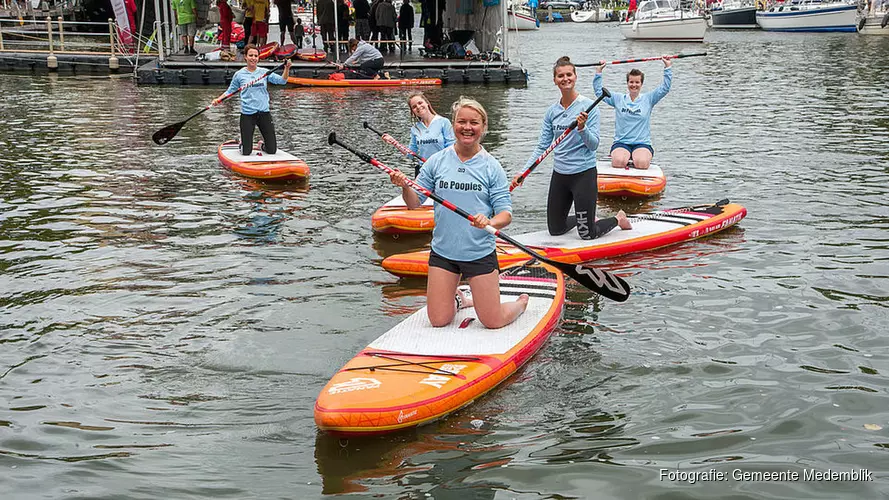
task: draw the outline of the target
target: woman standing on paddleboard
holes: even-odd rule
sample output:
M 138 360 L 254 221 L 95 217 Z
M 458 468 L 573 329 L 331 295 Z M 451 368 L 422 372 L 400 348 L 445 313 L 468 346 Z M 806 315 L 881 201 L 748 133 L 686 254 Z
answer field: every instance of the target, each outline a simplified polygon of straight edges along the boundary
M 452 322 L 458 308 L 474 306 L 479 320 L 488 328 L 500 328 L 513 322 L 527 307 L 529 295 L 523 294 L 515 301 L 501 304 L 499 288 L 499 265 L 495 250 L 495 237 L 483 229 L 489 224 L 500 230 L 511 222 L 511 201 L 506 175 L 500 163 L 479 144 L 487 131 L 488 119 L 485 109 L 475 100 L 462 97 L 454 105 L 453 116 L 455 143 L 428 158 L 416 181 L 421 186 L 475 215 L 471 224 L 467 224 L 466 219 L 437 203 L 435 207 L 435 225 L 431 247 L 427 287 L 427 314 L 434 327 L 445 326 Z M 390 176 L 392 183 L 402 187 L 402 195 L 409 209 L 418 208 L 423 201 L 416 192 L 409 188 L 405 174 L 396 170 Z M 456 290 L 461 276 L 469 282 L 472 297 L 467 297 Z
M 635 68 L 627 73 L 628 94 L 614 94 L 603 101 L 615 108 L 615 125 L 614 142 L 611 148 L 612 166 L 616 168 L 627 168 L 628 161 L 632 158 L 634 167 L 640 169 L 649 169 L 654 152 L 651 142 L 650 122 L 653 108 L 670 90 L 672 79 L 672 61 L 665 55 L 663 61 L 665 66 L 662 83 L 652 92 L 641 93 L 644 77 L 642 70 Z M 602 95 L 604 63 L 597 67 L 593 82 L 594 93 L 598 96 Z
M 565 56 L 558 59 L 553 68 L 553 81 L 562 94 L 559 102 L 553 104 L 545 113 L 537 147 L 528 161 L 527 168 L 577 119 L 576 131 L 567 136 L 553 151 L 554 165 L 547 199 L 547 224 L 550 235 L 563 235 L 576 226 L 579 236 L 586 240 L 596 238 L 610 231 L 619 225 L 623 229 L 632 229 L 622 209 L 615 217 L 596 220 L 596 207 L 598 192 L 596 151 L 599 144 L 599 113 L 596 107 L 589 114 L 585 111 L 593 104 L 592 100 L 578 93 L 575 87 L 577 77 L 575 65 Z M 513 178 L 510 188 L 515 189 L 521 182 L 521 173 Z M 572 202 L 575 210 L 575 219 L 568 216 Z
M 428 99 L 422 91 L 412 92 L 408 97 L 408 102 L 412 117 L 416 123 L 410 128 L 411 139 L 409 149 L 422 158 L 427 158 L 455 143 L 455 138 L 452 123 L 446 118 L 437 114 Z
M 218 105 L 227 94 L 234 92 L 247 83 L 256 80 L 250 87 L 242 91 L 240 95 L 241 110 L 240 121 L 241 153 L 246 156 L 252 155 L 254 130 L 257 126 L 263 139 L 261 150 L 273 155 L 278 151 L 274 126 L 269 109 L 269 98 L 267 83 L 286 85 L 291 65 L 289 58 L 285 63 L 282 76 L 272 72 L 267 78 L 261 78 L 267 70 L 256 67 L 259 60 L 259 49 L 253 45 L 247 45 L 245 51 L 246 67 L 239 70 L 235 73 L 227 90 L 213 101 L 213 106 Z

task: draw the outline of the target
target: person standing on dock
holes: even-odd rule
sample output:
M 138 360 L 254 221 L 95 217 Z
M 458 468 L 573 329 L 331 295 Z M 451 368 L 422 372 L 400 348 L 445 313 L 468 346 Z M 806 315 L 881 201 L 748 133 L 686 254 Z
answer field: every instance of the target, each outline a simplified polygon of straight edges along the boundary
M 380 52 L 384 53 L 389 52 L 394 53 L 396 49 L 393 43 L 395 36 L 395 31 L 397 14 L 391 0 L 380 0 L 376 13 L 375 21 L 380 34 L 380 42 L 379 46 Z
M 616 168 L 626 168 L 631 158 L 636 169 L 648 169 L 654 153 L 651 138 L 650 126 L 652 109 L 670 91 L 672 79 L 672 61 L 665 55 L 663 59 L 664 65 L 663 81 L 653 92 L 641 93 L 644 80 L 644 73 L 635 67 L 626 74 L 628 94 L 615 93 L 602 101 L 615 108 L 615 126 L 614 141 L 611 147 L 612 166 Z M 604 63 L 597 67 L 593 82 L 594 91 L 597 97 L 602 95 Z
M 171 3 L 176 18 L 180 36 L 183 47 L 183 54 L 196 54 L 194 47 L 194 42 L 196 34 L 196 30 L 197 8 L 194 0 L 172 0 Z
M 221 33 L 219 38 L 221 45 L 221 50 L 226 51 L 230 51 L 233 17 L 233 12 L 227 1 L 228 0 L 217 0 L 217 6 L 220 16 L 220 24 L 219 22 Z
M 587 114 L 586 110 L 594 103 L 591 99 L 579 94 L 575 87 L 577 76 L 575 66 L 566 55 L 557 60 L 553 68 L 553 80 L 561 94 L 560 100 L 549 107 L 545 113 L 537 147 L 527 162 L 526 168 L 531 166 L 552 143 L 554 139 L 562 134 L 575 119 L 577 123 L 575 132 L 570 134 L 553 151 L 554 161 L 547 202 L 547 224 L 550 235 L 563 235 L 576 226 L 578 234 L 584 240 L 596 239 L 619 226 L 623 229 L 632 229 L 623 210 L 613 217 L 596 220 L 596 207 L 598 192 L 596 151 L 599 145 L 599 113 L 597 107 Z M 520 185 L 521 173 L 513 178 L 510 188 L 514 189 Z M 569 212 L 573 202 L 576 217 L 569 219 Z
M 294 19 L 292 9 L 292 4 L 291 0 L 275 0 L 279 15 L 279 25 L 280 33 L 279 42 L 280 46 L 284 46 L 286 32 L 290 30 L 290 38 L 293 44 L 297 44 L 296 34 L 294 28 Z M 301 42 L 299 46 L 301 49 Z
M 236 91 L 244 85 L 250 82 L 255 82 L 240 93 L 240 101 L 241 111 L 239 123 L 241 152 L 247 157 L 253 153 L 253 134 L 257 126 L 262 137 L 261 150 L 272 155 L 277 152 L 277 146 L 275 130 L 271 115 L 269 111 L 269 96 L 267 84 L 286 85 L 292 60 L 287 59 L 281 76 L 276 73 L 269 74 L 267 78 L 260 78 L 266 73 L 266 69 L 257 67 L 259 59 L 259 49 L 254 45 L 246 45 L 245 50 L 246 67 L 239 70 L 235 73 L 227 90 L 212 102 L 215 107 L 229 94 Z
M 369 19 L 370 7 L 368 0 L 355 0 L 353 4 L 355 16 L 355 38 L 366 41 L 370 40 L 370 32 L 371 32 Z
M 412 29 L 414 25 L 415 18 L 413 8 L 410 3 L 410 0 L 403 0 L 403 2 L 399 12 L 398 23 L 399 38 L 401 41 L 401 47 L 402 53 L 412 51 Z
M 316 6 L 317 16 L 317 21 L 321 28 L 321 37 L 324 44 L 324 49 L 329 53 L 333 52 L 336 47 L 336 43 L 337 36 L 335 28 L 335 23 L 334 0 L 319 0 Z
M 268 22 L 270 11 L 270 7 L 269 0 L 252 0 L 254 13 L 251 42 L 260 47 L 266 45 L 269 27 Z

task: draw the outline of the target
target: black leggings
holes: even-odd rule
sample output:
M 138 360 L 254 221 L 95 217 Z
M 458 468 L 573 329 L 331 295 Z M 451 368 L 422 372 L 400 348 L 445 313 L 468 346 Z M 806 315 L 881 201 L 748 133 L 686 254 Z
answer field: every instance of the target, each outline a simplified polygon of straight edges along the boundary
M 250 115 L 240 114 L 240 121 L 241 149 L 243 155 L 248 156 L 252 153 L 253 147 L 253 136 L 255 127 L 258 127 L 263 140 L 262 150 L 270 154 L 275 154 L 277 150 L 276 138 L 274 126 L 270 112 L 258 112 Z
M 347 69 L 349 78 L 356 79 L 373 79 L 383 67 L 384 63 L 384 58 L 377 58 L 363 63 L 356 68 L 351 68 Z
M 596 213 L 597 194 L 597 169 L 593 168 L 580 173 L 569 175 L 553 172 L 548 195 L 547 208 L 547 222 L 549 233 L 553 235 L 565 234 L 576 225 L 579 236 L 584 240 L 594 239 L 614 229 L 617 225 L 617 217 L 611 217 L 594 222 Z M 575 217 L 567 217 L 573 201 L 575 209 Z

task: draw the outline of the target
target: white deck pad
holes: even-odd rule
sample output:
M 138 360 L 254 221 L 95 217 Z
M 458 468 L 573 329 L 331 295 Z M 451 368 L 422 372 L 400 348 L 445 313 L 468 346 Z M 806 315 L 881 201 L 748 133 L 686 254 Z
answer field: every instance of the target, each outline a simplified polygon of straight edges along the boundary
M 583 240 L 577 233 L 575 228 L 562 235 L 556 236 L 551 235 L 545 230 L 514 236 L 514 239 L 527 246 L 538 247 L 549 247 L 570 249 L 594 247 L 645 236 L 649 236 L 669 231 L 679 227 L 696 223 L 711 218 L 710 214 L 690 212 L 660 213 L 654 212 L 643 214 L 646 219 L 633 219 L 633 215 L 628 215 L 633 228 L 629 230 L 623 230 L 617 227 L 604 235 L 592 240 Z
M 250 156 L 246 156 L 242 155 L 238 144 L 232 144 L 228 145 L 223 145 L 220 150 L 222 154 L 229 160 L 238 163 L 267 162 L 301 162 L 302 160 L 291 154 L 279 148 L 275 154 L 268 154 L 255 148 Z
M 401 194 L 383 205 L 381 208 L 403 207 L 406 208 L 406 204 Z M 431 198 L 427 198 L 422 205 L 427 206 L 433 206 L 435 201 Z
M 657 165 L 651 164 L 648 169 L 641 169 L 633 168 L 625 169 L 615 168 L 611 166 L 611 159 L 606 160 L 598 160 L 597 165 L 597 175 L 602 176 L 633 177 L 663 178 L 664 174 L 661 168 Z
M 465 308 L 458 311 L 454 320 L 446 327 L 435 328 L 430 325 L 425 306 L 371 343 L 368 348 L 411 354 L 442 356 L 453 355 L 489 355 L 506 353 L 525 338 L 547 313 L 556 295 L 557 283 L 553 281 L 531 280 L 500 276 L 501 302 L 514 301 L 522 292 L 530 295 L 528 307 L 514 322 L 500 329 L 487 329 L 477 318 L 474 308 Z M 459 328 L 467 318 L 474 318 L 466 328 Z

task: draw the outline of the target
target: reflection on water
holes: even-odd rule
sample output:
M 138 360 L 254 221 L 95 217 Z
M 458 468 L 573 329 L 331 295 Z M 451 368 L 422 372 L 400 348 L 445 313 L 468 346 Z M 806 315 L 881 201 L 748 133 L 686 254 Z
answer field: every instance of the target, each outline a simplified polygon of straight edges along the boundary
M 313 171 L 307 184 L 262 184 L 233 175 L 218 164 L 215 147 L 236 134 L 237 104 L 229 103 L 192 120 L 167 146 L 154 146 L 152 132 L 201 108 L 220 92 L 214 88 L 135 87 L 126 79 L 0 75 L 5 126 L 0 133 L 0 317 L 0 484 L 10 498 L 307 498 L 348 493 L 364 498 L 651 498 L 663 496 L 710 498 L 880 498 L 889 495 L 887 479 L 878 474 L 873 482 L 743 482 L 695 483 L 660 480 L 659 469 L 690 471 L 881 470 L 878 463 L 889 447 L 885 342 L 889 245 L 889 122 L 885 89 L 889 83 L 889 47 L 877 37 L 712 32 L 705 47 L 709 57 L 677 60 L 673 89 L 655 110 L 652 125 L 657 161 L 669 178 L 663 196 L 648 200 L 600 199 L 600 214 L 647 211 L 731 199 L 750 211 L 739 226 L 701 240 L 595 263 L 630 280 L 633 298 L 618 305 L 571 284 L 562 325 L 532 360 L 496 390 L 439 423 L 392 436 L 344 442 L 318 433 L 311 417 L 317 391 L 354 354 L 423 304 L 424 280 L 399 280 L 379 268 L 382 257 L 427 246 L 430 237 L 374 236 L 369 216 L 397 192 L 384 174 L 325 141 L 331 131 L 392 166 L 410 167 L 400 154 L 361 125 L 365 120 L 405 143 L 410 120 L 404 89 L 272 90 L 272 107 L 281 146 L 305 159 Z M 565 52 L 578 61 L 635 57 L 692 49 L 681 44 L 626 43 L 614 26 L 565 23 L 522 34 L 521 62 L 531 72 L 529 87 L 449 86 L 424 90 L 441 113 L 462 93 L 478 98 L 491 112 L 486 147 L 512 175 L 522 170 L 534 147 L 544 108 L 557 99 L 550 64 Z M 548 161 L 514 193 L 512 235 L 543 228 L 550 166 Z M 613 130 L 613 110 L 603 107 L 600 156 L 605 156 Z M 627 68 L 608 67 L 604 85 L 619 92 Z M 644 63 L 647 89 L 659 83 L 661 68 Z M 579 70 L 581 91 L 590 96 L 591 69 Z

